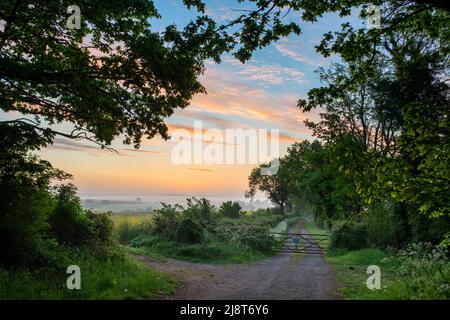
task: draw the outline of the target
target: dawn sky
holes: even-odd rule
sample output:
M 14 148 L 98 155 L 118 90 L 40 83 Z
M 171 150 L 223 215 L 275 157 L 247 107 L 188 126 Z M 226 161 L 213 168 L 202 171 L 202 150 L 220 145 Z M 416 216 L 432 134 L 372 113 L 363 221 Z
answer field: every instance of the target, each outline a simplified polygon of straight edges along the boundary
M 295 107 L 298 98 L 305 97 L 308 90 L 319 85 L 318 76 L 315 72 L 318 68 L 329 66 L 336 58 L 325 59 L 314 50 L 314 46 L 320 41 L 322 34 L 331 30 L 337 30 L 342 22 L 348 21 L 333 15 L 328 15 L 316 23 L 302 23 L 302 35 L 287 37 L 255 53 L 252 59 L 245 64 L 241 64 L 230 55 L 224 56 L 222 64 L 207 61 L 205 73 L 201 77 L 201 81 L 208 93 L 195 96 L 190 106 L 183 110 L 176 110 L 174 115 L 167 121 L 170 131 L 179 128 L 193 129 L 194 121 L 202 120 L 204 129 L 215 128 L 220 130 L 241 128 L 268 129 L 280 129 L 281 155 L 292 142 L 312 138 L 302 122 L 307 118 L 317 119 L 318 110 L 304 115 Z M 144 140 L 140 150 L 134 151 L 132 146 L 122 145 L 119 137 L 113 145 L 119 152 L 118 154 L 99 149 L 96 145 L 57 138 L 53 146 L 39 152 L 43 158 L 51 161 L 53 165 L 74 175 L 73 183 L 78 187 L 81 195 L 96 194 L 189 194 L 193 195 L 242 197 L 247 185 L 247 178 L 254 165 L 176 165 L 172 163 L 170 155 L 175 142 L 162 140 L 158 137 L 151 140 Z M 166 24 L 175 23 L 180 29 L 194 16 L 192 11 L 187 10 L 179 1 L 155 1 L 156 6 L 163 18 L 153 22 L 153 28 L 160 31 Z M 243 5 L 234 1 L 206 0 L 208 14 L 220 23 L 240 13 L 235 9 L 241 9 Z M 294 20 L 300 20 L 298 13 L 290 13 L 287 18 Z M 14 118 L 13 114 L 1 116 Z M 354 19 L 352 23 L 363 23 Z

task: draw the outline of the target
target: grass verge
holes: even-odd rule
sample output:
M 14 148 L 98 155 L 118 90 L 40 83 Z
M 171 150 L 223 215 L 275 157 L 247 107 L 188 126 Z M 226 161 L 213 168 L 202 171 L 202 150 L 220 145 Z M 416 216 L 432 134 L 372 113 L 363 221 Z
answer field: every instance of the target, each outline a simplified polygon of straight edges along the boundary
M 353 251 L 331 251 L 328 249 L 329 241 L 324 241 L 321 246 L 325 249 L 325 258 L 332 266 L 336 274 L 337 279 L 341 286 L 341 293 L 345 299 L 357 300 L 378 299 L 384 300 L 397 299 L 410 299 L 410 294 L 399 271 L 400 263 L 394 255 L 378 249 L 374 249 L 370 248 Z M 381 289 L 369 290 L 366 283 L 368 276 L 367 267 L 371 265 L 376 265 L 380 267 L 381 273 Z M 310 234 L 328 234 L 328 231 L 317 226 L 314 222 L 306 221 L 305 227 Z
M 101 262 L 93 259 L 78 261 L 81 271 L 81 290 L 68 290 L 66 284 L 68 275 L 64 271 L 58 272 L 41 270 L 37 272 L 32 272 L 28 270 L 10 270 L 0 269 L 0 299 L 117 299 L 150 299 L 156 296 L 173 292 L 175 288 L 175 282 L 172 277 L 155 271 L 135 261 L 125 255 L 124 258 Z

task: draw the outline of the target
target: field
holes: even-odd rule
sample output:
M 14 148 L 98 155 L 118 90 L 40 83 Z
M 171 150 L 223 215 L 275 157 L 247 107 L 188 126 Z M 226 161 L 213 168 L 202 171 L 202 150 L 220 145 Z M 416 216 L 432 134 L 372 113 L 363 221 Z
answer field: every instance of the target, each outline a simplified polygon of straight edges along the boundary
M 132 212 L 128 213 L 112 213 L 111 217 L 115 225 L 119 225 L 125 223 L 127 223 L 131 225 L 137 225 L 144 222 L 144 221 L 148 221 L 152 219 L 153 212 Z

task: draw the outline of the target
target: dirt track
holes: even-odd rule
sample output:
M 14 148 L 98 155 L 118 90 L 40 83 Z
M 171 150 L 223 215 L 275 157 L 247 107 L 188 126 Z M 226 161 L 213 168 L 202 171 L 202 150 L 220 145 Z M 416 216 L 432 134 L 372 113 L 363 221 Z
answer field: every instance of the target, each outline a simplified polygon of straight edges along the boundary
M 285 299 L 289 300 L 308 299 L 340 299 L 337 283 L 331 268 L 321 255 L 306 254 L 302 256 L 290 253 L 280 253 L 275 256 L 256 263 L 235 265 L 215 265 L 200 263 L 192 263 L 178 260 L 156 261 L 140 256 L 133 256 L 137 259 L 143 261 L 156 270 L 171 273 L 179 280 L 180 285 L 175 294 L 168 297 L 161 297 L 165 299 L 247 299 L 274 300 Z M 302 229 L 302 233 L 306 233 L 306 230 Z

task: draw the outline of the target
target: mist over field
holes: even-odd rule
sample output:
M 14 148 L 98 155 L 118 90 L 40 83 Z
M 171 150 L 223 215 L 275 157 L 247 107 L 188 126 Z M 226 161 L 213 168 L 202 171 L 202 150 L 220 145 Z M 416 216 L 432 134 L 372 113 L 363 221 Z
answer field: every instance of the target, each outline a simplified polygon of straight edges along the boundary
M 193 197 L 202 198 L 202 195 L 190 195 L 172 194 L 150 195 L 96 194 L 80 194 L 81 204 L 83 208 L 98 211 L 110 211 L 114 213 L 135 212 L 149 212 L 162 207 L 161 203 L 164 203 L 173 205 L 178 204 L 184 206 L 186 205 L 186 199 Z M 218 206 L 222 203 L 230 200 L 238 202 L 243 210 L 253 210 L 271 207 L 273 206 L 268 200 L 263 198 L 250 200 L 243 197 L 229 197 L 207 196 L 208 200 L 210 200 L 213 205 Z

